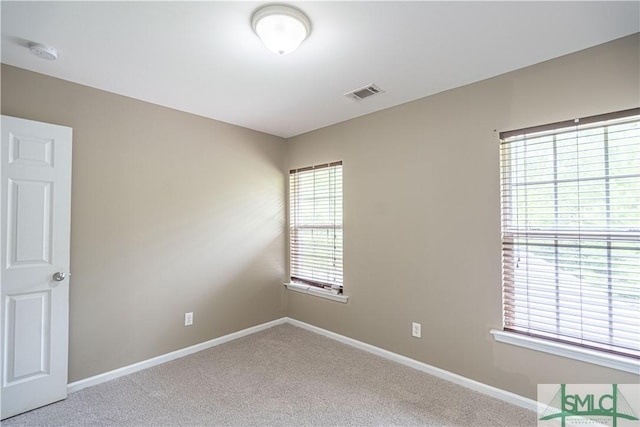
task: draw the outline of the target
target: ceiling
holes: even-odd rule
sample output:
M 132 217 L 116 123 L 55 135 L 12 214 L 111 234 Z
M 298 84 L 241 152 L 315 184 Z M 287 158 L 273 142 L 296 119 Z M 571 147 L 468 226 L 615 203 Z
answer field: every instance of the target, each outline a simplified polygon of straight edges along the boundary
M 586 1 L 549 2 L 377 1 L 314 2 L 296 1 L 288 3 L 306 12 L 312 23 L 312 33 L 296 52 L 280 57 L 267 50 L 251 30 L 251 13 L 268 2 L 132 2 L 59 2 L 1 1 L 2 62 L 47 75 L 283 137 L 289 137 L 574 52 L 640 31 L 640 2 Z M 29 54 L 29 41 L 57 47 L 59 55 L 58 61 L 46 61 Z M 386 92 L 357 102 L 343 96 L 346 92 L 374 83 Z

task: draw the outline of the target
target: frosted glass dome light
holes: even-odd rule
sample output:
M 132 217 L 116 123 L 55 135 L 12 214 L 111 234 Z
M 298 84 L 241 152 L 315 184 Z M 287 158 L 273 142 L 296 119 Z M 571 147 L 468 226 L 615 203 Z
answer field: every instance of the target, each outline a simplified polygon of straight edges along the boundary
M 253 14 L 252 21 L 252 25 L 253 29 L 269 50 L 279 55 L 285 55 L 294 51 L 308 36 L 311 30 L 311 25 L 309 20 L 304 13 L 292 7 L 280 5 L 273 5 L 260 8 Z

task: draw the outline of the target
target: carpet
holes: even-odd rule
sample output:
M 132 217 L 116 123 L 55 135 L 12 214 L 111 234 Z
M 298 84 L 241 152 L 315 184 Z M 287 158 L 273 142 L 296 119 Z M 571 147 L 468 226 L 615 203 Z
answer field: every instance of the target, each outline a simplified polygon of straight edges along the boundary
M 4 420 L 2 426 L 312 426 L 536 426 L 536 416 L 534 412 L 515 406 L 292 325 L 277 326 L 201 352 L 73 393 L 65 400 Z

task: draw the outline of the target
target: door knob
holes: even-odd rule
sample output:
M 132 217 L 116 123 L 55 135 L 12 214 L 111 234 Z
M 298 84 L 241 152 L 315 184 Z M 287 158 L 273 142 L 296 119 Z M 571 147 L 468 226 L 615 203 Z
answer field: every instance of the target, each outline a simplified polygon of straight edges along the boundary
M 63 281 L 65 278 L 66 277 L 64 272 L 57 272 L 53 274 L 53 280 L 58 281 Z

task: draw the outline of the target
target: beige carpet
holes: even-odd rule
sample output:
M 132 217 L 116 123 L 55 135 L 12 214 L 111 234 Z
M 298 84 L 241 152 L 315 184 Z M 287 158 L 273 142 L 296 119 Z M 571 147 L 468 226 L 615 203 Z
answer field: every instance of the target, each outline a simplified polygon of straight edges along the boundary
M 413 425 L 448 426 L 536 426 L 535 412 L 522 409 L 410 368 L 291 325 L 281 325 L 193 355 L 73 393 L 66 400 L 3 421 L 2 426 L 202 426 L 225 425 L 248 426 L 409 426 Z

